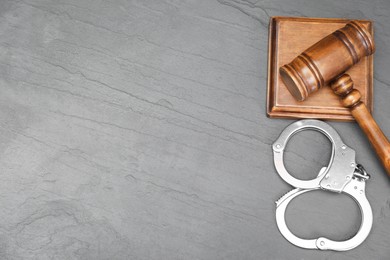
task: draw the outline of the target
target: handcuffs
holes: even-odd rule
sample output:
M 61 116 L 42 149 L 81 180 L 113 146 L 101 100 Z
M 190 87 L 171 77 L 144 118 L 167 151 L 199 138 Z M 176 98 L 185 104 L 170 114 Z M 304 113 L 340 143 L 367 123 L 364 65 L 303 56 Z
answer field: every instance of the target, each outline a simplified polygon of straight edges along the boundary
M 373 218 L 371 206 L 365 195 L 365 181 L 370 178 L 363 167 L 355 162 L 355 151 L 343 143 L 339 135 L 330 125 L 318 120 L 302 120 L 294 123 L 285 128 L 276 141 L 272 144 L 275 167 L 281 178 L 295 188 L 280 198 L 276 203 L 276 221 L 280 232 L 289 242 L 299 247 L 310 249 L 344 251 L 352 249 L 361 244 L 369 234 L 372 226 Z M 349 239 L 344 241 L 335 241 L 322 237 L 315 239 L 303 239 L 294 235 L 286 225 L 285 216 L 286 209 L 289 203 L 296 197 L 307 192 L 320 189 L 340 193 L 345 193 L 352 197 L 360 207 L 362 223 L 356 235 Z M 325 135 L 332 143 L 332 152 L 330 161 L 327 167 L 322 168 L 320 172 L 316 178 L 311 180 L 303 180 L 297 179 L 288 173 L 284 165 L 283 158 L 283 154 L 287 143 L 292 136 L 303 130 L 313 130 L 318 131 Z

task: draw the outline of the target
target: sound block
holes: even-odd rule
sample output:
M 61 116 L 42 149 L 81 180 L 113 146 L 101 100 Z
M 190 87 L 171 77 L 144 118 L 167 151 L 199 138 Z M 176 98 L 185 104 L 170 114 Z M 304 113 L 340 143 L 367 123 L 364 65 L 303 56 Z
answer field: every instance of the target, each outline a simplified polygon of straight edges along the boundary
M 326 86 L 311 95 L 305 101 L 297 102 L 287 89 L 283 82 L 279 73 L 279 68 L 284 65 L 290 62 L 298 55 L 315 43 L 336 30 L 341 28 L 351 20 L 345 19 L 323 18 L 274 17 L 271 17 L 269 28 L 268 61 L 267 111 L 267 115 L 272 118 L 312 118 L 345 121 L 352 121 L 354 120 L 350 112 L 347 108 L 342 107 L 338 96 L 333 93 L 329 86 Z M 355 84 L 355 88 L 359 90 L 362 95 L 362 99 L 371 113 L 373 108 L 373 55 L 362 58 L 362 60 L 346 72 L 350 75 Z M 373 35 L 373 26 L 371 21 L 367 20 L 357 20 L 366 27 L 369 32 Z

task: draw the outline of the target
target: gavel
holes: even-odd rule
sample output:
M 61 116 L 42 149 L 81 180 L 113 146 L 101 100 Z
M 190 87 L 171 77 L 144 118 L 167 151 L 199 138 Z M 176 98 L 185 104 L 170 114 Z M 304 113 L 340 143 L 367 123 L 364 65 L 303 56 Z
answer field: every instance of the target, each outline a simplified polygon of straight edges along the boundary
M 340 96 L 341 104 L 350 110 L 352 115 L 368 138 L 381 161 L 389 177 L 390 177 L 390 144 L 364 103 L 361 100 L 361 95 L 359 91 L 353 87 L 353 82 L 350 76 L 344 72 L 360 61 L 363 57 L 371 55 L 375 52 L 375 45 L 371 35 L 362 24 L 356 21 L 351 21 L 342 28 L 332 33 L 310 47 L 298 56 L 291 62 L 281 67 L 279 71 L 282 79 L 289 91 L 297 101 L 304 101 L 310 94 L 327 85 L 330 85 L 334 93 Z

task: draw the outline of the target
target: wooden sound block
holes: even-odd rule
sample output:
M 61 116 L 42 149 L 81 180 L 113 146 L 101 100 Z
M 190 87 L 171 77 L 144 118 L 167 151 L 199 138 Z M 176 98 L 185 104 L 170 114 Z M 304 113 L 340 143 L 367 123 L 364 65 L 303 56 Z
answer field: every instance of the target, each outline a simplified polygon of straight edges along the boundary
M 322 18 L 271 17 L 270 21 L 269 32 L 268 63 L 267 113 L 270 118 L 308 118 L 327 119 L 343 121 L 352 121 L 354 120 L 349 109 L 342 106 L 338 96 L 333 93 L 332 89 L 327 85 L 312 95 L 304 101 L 296 101 L 287 89 L 282 80 L 279 71 L 280 67 L 290 62 L 298 55 L 315 43 L 336 30 L 345 26 L 350 20 L 344 19 Z M 347 71 L 355 84 L 355 88 L 360 91 L 362 96 L 361 100 L 365 103 L 369 111 L 372 112 L 373 106 L 373 55 L 363 58 L 360 62 Z M 366 27 L 369 32 L 373 35 L 373 29 L 372 22 L 367 20 L 357 20 Z

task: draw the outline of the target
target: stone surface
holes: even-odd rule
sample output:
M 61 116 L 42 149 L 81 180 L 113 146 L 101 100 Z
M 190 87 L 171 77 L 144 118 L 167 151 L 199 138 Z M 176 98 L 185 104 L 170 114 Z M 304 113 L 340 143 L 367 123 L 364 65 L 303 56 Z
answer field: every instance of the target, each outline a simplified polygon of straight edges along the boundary
M 388 259 L 390 252 L 390 182 L 365 137 L 355 123 L 329 123 L 338 131 L 345 142 L 357 151 L 357 160 L 373 175 L 367 186 L 367 195 L 373 207 L 374 221 L 372 233 L 360 247 L 344 253 L 303 250 L 292 245 L 280 235 L 275 222 L 275 201 L 291 188 L 279 178 L 273 166 L 271 144 L 292 120 L 267 119 L 265 111 L 268 27 L 269 16 L 343 17 L 374 20 L 377 49 L 375 60 L 375 86 L 374 115 L 386 134 L 390 137 L 390 75 L 390 1 L 313 1 L 177 0 L 147 1 L 27 0 L 13 1 L 1 0 L 0 5 L 0 213 L 0 259 Z M 321 192 L 302 196 L 289 207 L 287 220 L 295 234 L 313 238 L 324 235 L 334 239 L 346 239 L 357 231 L 360 222 L 359 209 L 349 197 Z M 330 157 L 330 143 L 319 133 L 304 132 L 297 135 L 289 145 L 286 160 L 287 168 L 302 178 L 313 178 Z

